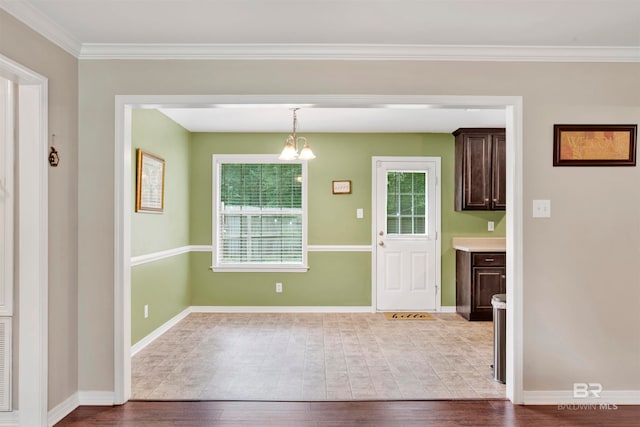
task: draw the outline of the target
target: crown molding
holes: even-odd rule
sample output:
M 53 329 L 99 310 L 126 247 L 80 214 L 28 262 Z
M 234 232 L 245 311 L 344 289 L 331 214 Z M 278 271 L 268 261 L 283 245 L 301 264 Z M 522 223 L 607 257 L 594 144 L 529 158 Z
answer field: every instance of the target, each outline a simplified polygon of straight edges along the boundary
M 81 53 L 81 43 L 68 32 L 36 8 L 29 1 L 0 0 L 0 8 L 5 10 L 8 13 L 47 39 L 78 59 Z
M 393 60 L 464 61 L 559 62 L 640 62 L 640 47 L 579 47 L 557 46 L 491 46 L 445 45 L 337 44 L 82 44 L 80 59 L 90 59 L 107 60 L 111 59 L 182 60 L 212 59 L 217 60 Z
M 127 43 L 121 44 L 99 43 L 82 43 L 62 27 L 48 17 L 28 1 L 0 0 L 0 7 L 56 45 L 79 59 L 103 60 L 120 59 L 165 60 L 351 60 L 366 60 L 445 61 L 561 62 L 640 62 L 640 47 L 614 46 L 524 46 L 494 45 L 434 45 L 412 44 L 228 44 L 149 44 Z

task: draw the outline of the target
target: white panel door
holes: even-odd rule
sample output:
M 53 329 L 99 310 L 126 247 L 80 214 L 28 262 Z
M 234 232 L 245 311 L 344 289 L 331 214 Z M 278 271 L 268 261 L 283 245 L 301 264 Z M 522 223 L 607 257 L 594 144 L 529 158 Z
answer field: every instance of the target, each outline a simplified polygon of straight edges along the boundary
M 439 194 L 437 190 L 439 170 L 439 159 L 427 158 L 402 158 L 405 160 L 378 160 L 374 162 L 375 171 L 376 211 L 375 220 L 376 308 L 381 311 L 400 310 L 435 310 L 438 294 L 439 266 L 440 261 L 439 246 L 437 235 L 439 228 Z

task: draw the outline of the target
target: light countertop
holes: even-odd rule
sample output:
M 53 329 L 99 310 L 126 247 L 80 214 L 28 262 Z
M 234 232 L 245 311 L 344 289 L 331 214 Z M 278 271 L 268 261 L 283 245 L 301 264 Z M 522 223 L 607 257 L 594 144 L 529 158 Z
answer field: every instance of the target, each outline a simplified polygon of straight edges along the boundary
M 506 252 L 506 238 L 477 237 L 453 237 L 453 248 L 457 250 L 472 252 Z

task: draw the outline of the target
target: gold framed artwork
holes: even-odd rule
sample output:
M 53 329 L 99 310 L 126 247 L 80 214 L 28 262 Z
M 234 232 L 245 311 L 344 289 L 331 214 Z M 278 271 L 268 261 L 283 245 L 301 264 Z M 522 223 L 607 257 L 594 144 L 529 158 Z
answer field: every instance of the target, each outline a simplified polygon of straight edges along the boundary
M 636 145 L 637 125 L 633 125 L 554 125 L 554 153 L 553 166 L 636 166 Z
M 164 188 L 165 160 L 157 156 L 137 148 L 136 198 L 136 212 L 141 212 L 162 213 L 164 209 Z
M 336 180 L 332 181 L 332 194 L 351 194 L 352 191 L 351 186 L 351 181 L 349 180 Z

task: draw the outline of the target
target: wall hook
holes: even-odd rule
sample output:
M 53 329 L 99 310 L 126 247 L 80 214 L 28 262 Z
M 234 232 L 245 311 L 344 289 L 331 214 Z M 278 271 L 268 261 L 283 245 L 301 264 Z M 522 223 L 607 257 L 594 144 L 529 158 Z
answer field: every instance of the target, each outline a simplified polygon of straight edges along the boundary
M 59 157 L 58 153 L 53 145 L 55 144 L 55 134 L 52 134 L 52 146 L 50 147 L 50 151 L 48 159 L 49 161 L 50 166 L 55 167 L 57 167 L 59 163 Z

